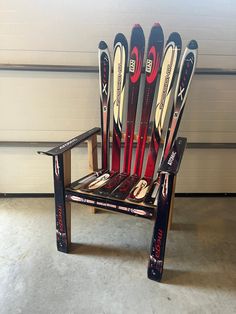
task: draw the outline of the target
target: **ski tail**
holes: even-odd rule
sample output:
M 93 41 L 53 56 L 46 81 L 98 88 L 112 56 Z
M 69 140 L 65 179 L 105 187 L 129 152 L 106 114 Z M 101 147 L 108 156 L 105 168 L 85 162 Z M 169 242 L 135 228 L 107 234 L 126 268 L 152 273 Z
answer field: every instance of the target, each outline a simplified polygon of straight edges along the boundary
M 134 174 L 140 177 L 141 175 L 146 143 L 148 127 L 156 87 L 157 77 L 161 62 L 163 50 L 164 40 L 164 36 L 163 31 L 159 23 L 155 23 L 151 30 L 148 43 L 146 63 L 145 66 L 145 86 L 144 90 L 142 111 L 141 120 L 139 130 L 135 161 L 134 168 Z
M 124 100 L 125 89 L 126 75 L 127 66 L 128 50 L 128 45 L 127 41 L 125 37 L 122 33 L 118 33 L 115 38 L 114 43 L 113 73 L 113 133 L 112 156 L 112 165 L 111 169 L 115 172 L 120 172 L 120 158 L 122 130 L 122 123 Z
M 111 194 L 112 192 L 117 186 L 121 184 L 121 182 L 125 180 L 126 179 L 128 175 L 124 173 L 117 173 L 117 174 L 111 177 L 105 185 L 100 188 L 96 191 L 96 194 L 103 196 L 105 196 L 105 197 Z
M 150 187 L 152 180 L 154 174 L 156 161 L 160 144 L 165 118 L 170 99 L 173 91 L 176 71 L 178 65 L 181 52 L 182 43 L 180 35 L 177 33 L 172 33 L 169 37 L 166 44 L 162 63 L 162 67 L 159 86 L 154 118 L 154 126 L 152 131 L 151 140 L 149 147 L 147 158 L 146 167 L 144 176 L 132 190 L 128 198 L 132 201 L 139 202 L 143 201 Z
M 162 135 L 165 118 L 167 110 L 170 100 L 174 86 L 175 76 L 181 52 L 182 44 L 181 38 L 179 34 L 175 32 L 170 35 L 166 44 L 162 65 L 162 69 L 160 78 L 159 89 L 157 99 L 154 121 L 154 127 L 152 132 L 151 141 L 149 148 L 148 155 L 144 177 L 148 178 L 152 178 L 154 174 L 156 161 L 161 139 Z
M 100 41 L 98 49 L 99 67 L 99 86 L 100 98 L 101 116 L 102 150 L 102 169 L 109 169 L 109 133 L 110 111 L 110 87 L 111 65 L 111 61 L 109 51 L 107 45 L 104 41 Z
M 175 92 L 174 98 L 174 102 L 169 122 L 168 129 L 165 140 L 161 159 L 160 164 L 165 160 L 175 140 L 178 130 L 183 112 L 188 94 L 194 72 L 196 67 L 197 59 L 198 45 L 195 40 L 191 40 L 187 46 L 184 52 L 181 62 Z
M 138 98 L 140 83 L 143 62 L 145 42 L 144 34 L 142 29 L 140 25 L 136 24 L 132 30 L 130 46 L 129 74 L 129 81 L 128 104 L 127 116 L 126 129 L 125 141 L 124 152 L 124 156 L 123 173 L 130 174 L 131 165 L 132 159 L 132 150 L 134 134 L 135 123 L 137 107 Z
M 112 197 L 123 200 L 128 196 L 130 191 L 140 178 L 135 175 L 131 175 L 131 176 L 126 177 L 117 188 L 115 188 L 111 194 Z

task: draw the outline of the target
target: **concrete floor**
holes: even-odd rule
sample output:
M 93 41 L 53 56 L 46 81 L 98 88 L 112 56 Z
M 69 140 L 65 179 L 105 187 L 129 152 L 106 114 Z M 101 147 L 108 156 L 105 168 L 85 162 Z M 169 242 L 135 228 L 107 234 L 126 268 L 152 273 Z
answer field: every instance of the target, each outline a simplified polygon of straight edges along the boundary
M 123 313 L 147 314 L 160 313 L 236 313 L 236 252 L 235 248 L 236 228 L 236 198 L 177 198 L 175 203 L 174 224 L 168 238 L 164 276 L 161 284 L 146 279 L 147 260 L 152 229 L 152 222 L 119 214 L 113 214 L 105 212 L 94 215 L 81 206 L 73 205 L 72 216 L 72 238 L 74 245 L 70 255 L 57 252 L 55 246 L 54 199 L 0 199 L 0 313 L 24 313 L 28 314 L 45 313 L 84 313 L 114 314 Z

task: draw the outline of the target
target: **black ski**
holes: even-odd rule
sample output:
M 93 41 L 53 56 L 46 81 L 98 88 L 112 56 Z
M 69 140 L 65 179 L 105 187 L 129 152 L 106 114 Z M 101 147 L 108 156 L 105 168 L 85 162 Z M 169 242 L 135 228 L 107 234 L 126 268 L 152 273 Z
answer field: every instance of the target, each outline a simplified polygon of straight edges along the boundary
M 160 161 L 160 166 L 168 155 L 171 148 L 176 138 L 186 101 L 188 94 L 189 89 L 196 65 L 197 50 L 198 46 L 196 41 L 192 39 L 186 48 L 183 56 L 181 62 L 178 76 L 175 90 L 174 101 L 169 121 L 168 128 L 164 144 Z M 145 200 L 146 203 L 156 204 L 157 200 L 158 191 L 160 183 L 158 176 L 154 182 Z
M 181 152 L 187 141 L 178 143 L 178 140 L 175 141 L 181 117 L 182 117 L 184 107 L 196 65 L 197 57 L 197 52 L 198 46 L 196 41 L 192 39 L 185 50 L 180 67 L 176 88 L 174 102 L 171 119 L 170 118 L 169 128 L 165 142 L 163 156 L 163 162 L 160 168 L 159 181 L 159 186 L 157 200 L 157 215 L 154 227 L 148 270 L 148 276 L 151 280 L 160 281 L 162 277 L 163 270 L 165 249 L 167 236 L 168 227 L 169 213 L 171 203 L 173 184 L 173 182 L 177 169 L 171 169 L 176 168 L 178 155 L 178 144 Z
M 132 150 L 135 124 L 136 114 L 140 83 L 144 52 L 145 42 L 144 34 L 141 26 L 137 24 L 133 28 L 131 36 L 130 50 L 129 71 L 129 88 L 128 99 L 127 118 L 126 131 L 124 153 L 124 157 L 123 172 L 116 175 L 108 179 L 106 184 L 96 191 L 97 194 L 105 196 L 110 194 L 114 189 L 118 185 L 130 174 L 131 163 L 132 159 Z
M 91 181 L 87 185 L 82 187 L 81 190 L 88 192 L 94 192 L 103 186 L 112 178 L 117 174 L 120 169 L 120 154 L 121 146 L 123 109 L 124 103 L 125 86 L 128 54 L 128 45 L 127 41 L 125 37 L 122 33 L 118 33 L 115 38 L 114 43 L 114 49 L 113 72 L 113 133 L 112 156 L 112 166 L 110 172 L 109 170 L 104 173 L 100 176 Z
M 110 86 L 111 66 L 111 62 L 109 52 L 107 45 L 103 40 L 99 44 L 99 70 L 100 104 L 101 112 L 102 146 L 102 169 L 109 169 L 109 133 L 110 111 Z

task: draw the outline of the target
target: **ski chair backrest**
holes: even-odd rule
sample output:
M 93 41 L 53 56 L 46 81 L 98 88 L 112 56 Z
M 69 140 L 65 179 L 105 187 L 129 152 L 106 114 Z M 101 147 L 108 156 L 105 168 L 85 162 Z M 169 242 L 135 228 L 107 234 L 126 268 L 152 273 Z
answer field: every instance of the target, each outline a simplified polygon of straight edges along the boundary
M 131 36 L 129 58 L 128 62 L 128 45 L 125 36 L 119 32 L 115 38 L 113 56 L 113 71 L 111 75 L 111 58 L 106 44 L 102 41 L 99 45 L 99 71 L 101 114 L 102 146 L 102 168 L 110 171 L 112 175 L 118 172 L 123 174 L 122 179 L 131 174 L 133 184 L 127 185 L 126 179 L 126 187 L 127 193 L 124 193 L 124 182 L 122 187 L 123 196 L 127 197 L 131 188 L 135 187 L 134 183 L 138 182 L 141 177 L 143 166 L 145 147 L 149 146 L 144 174 L 141 182 L 142 188 L 138 187 L 141 201 L 144 197 L 144 191 L 146 193 L 154 175 L 158 151 L 160 146 L 165 118 L 169 103 L 173 100 L 173 106 L 171 112 L 162 154 L 159 164 L 161 165 L 167 157 L 175 141 L 189 88 L 196 64 L 197 44 L 194 40 L 190 41 L 183 55 L 176 84 L 175 80 L 182 46 L 180 35 L 175 32 L 168 37 L 163 54 L 164 42 L 163 32 L 160 24 L 157 23 L 152 27 L 148 42 L 144 70 L 144 91 L 142 97 L 141 119 L 138 134 L 134 134 L 137 106 L 138 102 L 145 43 L 143 31 L 140 25 L 134 25 Z M 109 119 L 111 101 L 113 105 L 113 131 L 111 167 L 109 167 L 110 150 L 109 145 Z M 147 135 L 151 111 L 155 94 L 157 94 L 154 116 L 154 123 L 150 138 Z M 122 130 L 122 124 L 125 95 L 125 89 L 128 94 L 126 130 Z M 133 173 L 131 170 L 133 143 L 136 139 L 137 143 Z M 123 170 L 120 169 L 121 161 L 121 144 L 122 138 L 124 142 Z M 129 195 L 130 200 L 138 199 L 137 188 L 134 193 Z M 113 186 L 120 184 L 121 180 L 116 180 Z M 121 193 L 112 193 L 116 197 L 121 197 Z M 161 75 L 157 85 L 158 72 Z M 128 75 L 126 75 L 127 63 L 128 65 Z M 107 174 L 107 180 L 111 178 Z M 113 73 L 113 80 L 110 79 Z M 171 99 L 174 93 L 174 100 Z M 113 91 L 113 97 L 110 96 Z

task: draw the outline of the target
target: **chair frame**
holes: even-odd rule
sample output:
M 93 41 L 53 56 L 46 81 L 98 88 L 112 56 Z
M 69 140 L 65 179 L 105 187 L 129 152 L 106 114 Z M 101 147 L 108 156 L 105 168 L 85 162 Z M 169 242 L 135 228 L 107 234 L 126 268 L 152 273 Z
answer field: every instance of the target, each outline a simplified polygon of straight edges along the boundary
M 119 200 L 108 197 L 105 198 L 91 193 L 82 192 L 73 190 L 73 188 L 81 179 L 71 183 L 71 150 L 75 147 L 87 141 L 88 153 L 89 171 L 94 172 L 98 171 L 97 141 L 97 137 L 100 133 L 100 128 L 96 127 L 46 152 L 41 151 L 37 153 L 48 155 L 53 157 L 54 192 L 55 200 L 56 230 L 57 250 L 66 253 L 70 253 L 71 237 L 71 202 L 79 203 L 93 207 L 92 212 L 96 212 L 96 208 L 108 210 L 148 219 L 154 220 L 154 228 L 151 246 L 151 252 L 157 241 L 157 223 L 163 218 L 165 228 L 164 232 L 165 236 L 163 240 L 163 253 L 165 249 L 167 229 L 170 229 L 173 215 L 174 199 L 175 194 L 176 176 L 180 166 L 186 144 L 186 138 L 178 138 L 170 152 L 171 159 L 167 158 L 165 162 L 160 166 L 159 171 L 160 175 L 168 175 L 168 194 L 164 204 L 161 199 L 163 194 L 160 186 L 159 199 L 156 206 L 152 205 L 134 203 L 126 200 Z M 152 276 L 148 274 L 149 278 L 157 281 L 161 280 L 163 270 L 164 256 L 163 254 L 163 261 L 159 270 L 159 275 Z M 158 213 L 162 213 L 162 217 L 158 217 Z

